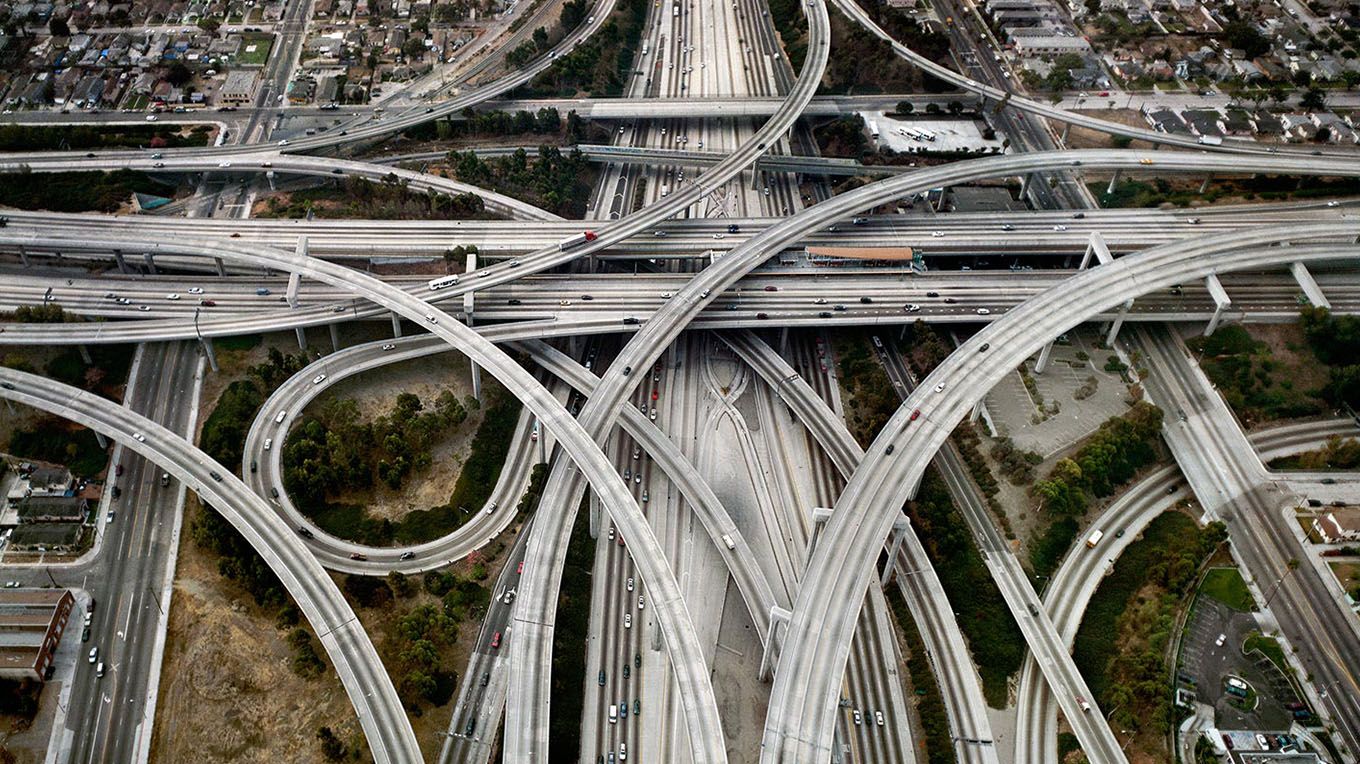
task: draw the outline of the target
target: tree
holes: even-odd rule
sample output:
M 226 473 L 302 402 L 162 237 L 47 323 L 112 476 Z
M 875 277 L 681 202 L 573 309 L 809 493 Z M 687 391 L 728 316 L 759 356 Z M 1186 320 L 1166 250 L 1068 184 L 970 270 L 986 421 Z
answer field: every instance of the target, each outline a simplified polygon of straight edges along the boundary
M 348 752 L 346 747 L 328 726 L 321 726 L 316 734 L 320 742 L 323 755 L 328 761 L 342 761 L 347 757 Z
M 1326 94 L 1317 88 L 1310 86 L 1300 99 L 1299 104 L 1301 108 L 1311 110 L 1320 110 L 1326 107 Z
M 1350 70 L 1346 70 L 1341 73 L 1341 78 L 1348 90 L 1352 89 L 1358 84 L 1360 84 L 1360 71 Z
M 899 101 L 896 107 L 897 113 L 908 115 L 914 113 L 914 104 L 910 101 Z
M 72 34 L 66 19 L 53 16 L 49 22 L 49 31 L 52 36 L 57 37 L 68 37 Z
M 170 68 L 167 73 L 166 78 L 172 85 L 179 87 L 190 81 L 192 74 L 188 67 L 181 62 L 176 62 Z
M 212 35 L 216 34 L 221 25 L 220 21 L 214 18 L 204 17 L 197 22 L 197 26 Z

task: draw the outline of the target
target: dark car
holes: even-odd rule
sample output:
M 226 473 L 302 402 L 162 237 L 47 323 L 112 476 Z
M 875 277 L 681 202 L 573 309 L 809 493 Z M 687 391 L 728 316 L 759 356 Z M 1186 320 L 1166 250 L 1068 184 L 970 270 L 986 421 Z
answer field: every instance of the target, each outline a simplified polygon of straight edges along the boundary
M 299 526 L 297 529 L 297 533 L 301 536 L 305 538 L 313 538 L 314 534 L 305 526 Z

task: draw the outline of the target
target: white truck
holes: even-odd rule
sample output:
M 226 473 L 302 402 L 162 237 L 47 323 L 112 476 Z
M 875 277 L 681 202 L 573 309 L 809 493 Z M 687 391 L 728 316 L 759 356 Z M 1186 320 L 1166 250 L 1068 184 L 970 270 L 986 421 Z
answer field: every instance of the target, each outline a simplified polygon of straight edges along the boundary
M 570 236 L 560 241 L 558 246 L 560 251 L 566 251 L 573 248 L 594 240 L 598 237 L 594 231 L 584 231 Z
M 1090 533 L 1085 542 L 1087 547 L 1094 549 L 1101 541 L 1104 535 L 1103 531 L 1099 530 L 1095 530 Z
M 726 534 L 722 534 L 721 538 L 723 542 L 729 550 L 735 550 L 735 543 L 731 536 Z

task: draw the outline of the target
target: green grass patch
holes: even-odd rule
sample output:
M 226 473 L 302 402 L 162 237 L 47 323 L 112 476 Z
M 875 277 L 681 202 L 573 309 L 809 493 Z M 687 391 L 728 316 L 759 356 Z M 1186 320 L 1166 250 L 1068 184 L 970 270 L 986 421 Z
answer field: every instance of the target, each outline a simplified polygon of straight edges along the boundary
M 1321 413 L 1325 404 L 1319 394 L 1321 390 L 1311 390 L 1298 383 L 1301 375 L 1298 370 L 1276 358 L 1268 345 L 1253 338 L 1245 327 L 1237 325 L 1223 326 L 1209 337 L 1197 337 L 1187 341 L 1187 346 L 1200 356 L 1200 364 L 1206 374 L 1220 390 L 1231 407 L 1246 421 L 1303 417 Z
M 1240 612 L 1251 612 L 1255 606 L 1254 600 L 1237 568 L 1224 567 L 1211 569 L 1206 574 L 1200 588 L 1201 593 Z
M 953 747 L 947 712 L 934 674 L 929 664 L 925 647 L 915 622 L 898 586 L 892 585 L 885 592 L 888 604 L 906 643 L 907 667 L 917 698 L 917 710 L 924 736 L 922 743 L 925 749 L 927 764 L 952 764 L 957 761 Z
M 589 535 L 589 515 L 584 503 L 578 509 L 564 563 L 553 639 L 551 677 L 553 709 L 549 722 L 552 744 L 548 760 L 553 764 L 575 764 L 579 753 L 581 718 L 587 667 L 584 647 L 589 637 L 592 570 L 597 542 Z M 606 682 L 614 682 L 617 688 L 623 677 L 607 676 Z M 632 698 L 617 697 L 618 701 L 632 702 Z
M 258 37 L 243 37 L 240 52 L 236 59 L 237 66 L 262 66 L 266 64 L 273 44 L 272 36 L 267 35 Z M 253 45 L 255 50 L 248 50 Z
M 1243 643 L 1243 652 L 1249 654 L 1256 649 L 1269 658 L 1285 676 L 1289 676 L 1292 672 L 1285 655 L 1283 649 L 1277 639 L 1264 635 L 1259 632 L 1252 632 Z

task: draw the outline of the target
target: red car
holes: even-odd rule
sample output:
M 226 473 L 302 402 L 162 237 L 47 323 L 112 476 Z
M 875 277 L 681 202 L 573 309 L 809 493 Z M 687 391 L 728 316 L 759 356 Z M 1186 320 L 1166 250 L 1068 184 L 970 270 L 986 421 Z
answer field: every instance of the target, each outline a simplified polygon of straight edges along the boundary
M 498 649 L 501 641 L 501 631 L 494 632 L 490 647 L 494 649 Z
M 651 397 L 653 401 L 659 400 L 659 390 L 653 389 Z
M 918 419 L 921 413 L 919 409 L 915 409 L 910 416 L 910 421 L 914 421 Z
M 524 562 L 520 561 L 517 568 L 517 573 L 522 575 L 524 567 Z
M 1108 92 L 1110 91 L 1102 91 L 1097 95 L 1100 97 L 1108 97 L 1110 93 Z

